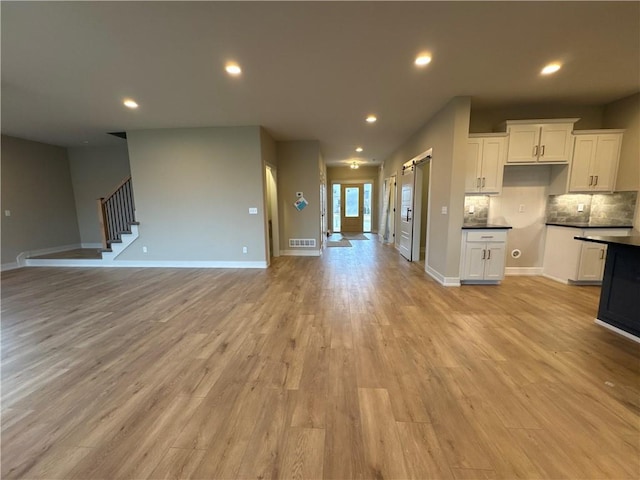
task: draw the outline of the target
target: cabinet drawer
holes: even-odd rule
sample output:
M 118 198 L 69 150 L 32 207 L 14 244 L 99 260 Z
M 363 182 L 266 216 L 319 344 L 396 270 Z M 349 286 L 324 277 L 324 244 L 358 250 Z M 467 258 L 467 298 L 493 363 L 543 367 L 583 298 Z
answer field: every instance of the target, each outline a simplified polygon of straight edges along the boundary
M 485 230 L 483 231 L 469 231 L 466 238 L 467 242 L 506 242 L 507 232 L 503 230 Z

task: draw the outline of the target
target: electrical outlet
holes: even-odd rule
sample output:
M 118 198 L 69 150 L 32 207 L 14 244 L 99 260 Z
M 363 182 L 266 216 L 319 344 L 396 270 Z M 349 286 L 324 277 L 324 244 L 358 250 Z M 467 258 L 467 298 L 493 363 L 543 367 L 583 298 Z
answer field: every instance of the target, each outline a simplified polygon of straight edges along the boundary
M 249 210 L 249 214 L 253 215 L 257 215 L 258 213 L 258 208 L 254 207 L 250 207 Z
M 584 204 L 580 203 L 579 205 L 578 203 L 577 210 L 579 212 L 583 212 L 584 210 Z
M 470 205 L 468 211 L 469 214 L 474 214 L 475 212 L 475 207 L 474 205 Z
M 446 206 L 442 206 L 441 209 L 441 213 L 442 215 L 446 215 L 448 212 L 448 207 Z
M 148 249 L 147 246 L 143 246 L 142 248 L 142 252 L 144 253 L 148 253 Z
M 5 216 L 9 217 L 10 215 L 11 217 L 11 211 L 9 210 L 5 210 Z
M 243 246 L 242 251 L 243 255 L 244 254 L 248 253 L 248 248 L 245 246 Z
M 525 206 L 524 204 L 520 204 L 518 209 L 519 213 L 524 213 L 525 211 Z

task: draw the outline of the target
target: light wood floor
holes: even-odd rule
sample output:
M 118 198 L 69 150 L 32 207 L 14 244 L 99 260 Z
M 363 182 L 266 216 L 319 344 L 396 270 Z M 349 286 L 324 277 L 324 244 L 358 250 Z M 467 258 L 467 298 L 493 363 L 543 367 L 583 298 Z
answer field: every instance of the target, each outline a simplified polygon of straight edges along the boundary
M 542 278 L 510 277 L 500 286 L 440 287 L 417 266 L 402 260 L 394 250 L 375 241 L 359 241 L 350 248 L 328 248 L 322 258 L 278 258 L 269 270 L 117 269 L 24 269 L 2 273 L 2 478 L 36 479 L 197 478 L 465 479 L 640 478 L 640 346 L 593 324 L 600 290 L 596 287 L 569 287 Z

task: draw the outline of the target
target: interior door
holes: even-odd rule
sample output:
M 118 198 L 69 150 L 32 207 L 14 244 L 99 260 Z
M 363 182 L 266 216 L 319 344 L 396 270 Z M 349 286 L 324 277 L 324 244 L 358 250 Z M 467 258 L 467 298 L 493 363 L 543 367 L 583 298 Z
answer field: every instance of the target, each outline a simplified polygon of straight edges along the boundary
M 341 232 L 349 233 L 350 232 L 363 232 L 363 185 L 353 184 L 343 184 L 341 187 L 342 200 L 341 211 Z
M 399 251 L 407 260 L 412 261 L 414 220 L 414 201 L 415 179 L 415 167 L 411 166 L 403 171 L 401 179 L 400 232 Z

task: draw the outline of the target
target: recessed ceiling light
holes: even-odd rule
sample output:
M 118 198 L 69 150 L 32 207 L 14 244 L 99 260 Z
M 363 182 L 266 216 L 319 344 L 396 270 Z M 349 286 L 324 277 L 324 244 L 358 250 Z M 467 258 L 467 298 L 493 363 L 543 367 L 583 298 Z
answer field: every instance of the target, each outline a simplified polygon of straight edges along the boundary
M 225 70 L 231 75 L 237 75 L 241 74 L 242 71 L 240 67 L 237 63 L 227 63 L 225 67 Z
M 358 151 L 359 153 L 363 151 L 363 148 L 362 147 L 358 147 L 355 149 L 357 153 Z
M 548 75 L 556 72 L 561 69 L 561 64 L 557 63 L 552 63 L 547 65 L 541 70 L 541 74 L 546 75 Z
M 125 99 L 123 103 L 125 106 L 131 109 L 135 109 L 138 108 L 139 105 L 134 100 L 130 99 Z
M 377 121 L 377 117 L 374 115 L 369 115 L 366 119 L 367 122 L 369 123 L 373 123 Z
M 420 54 L 415 60 L 415 65 L 420 66 L 424 66 L 430 63 L 431 61 L 431 56 L 427 54 Z

